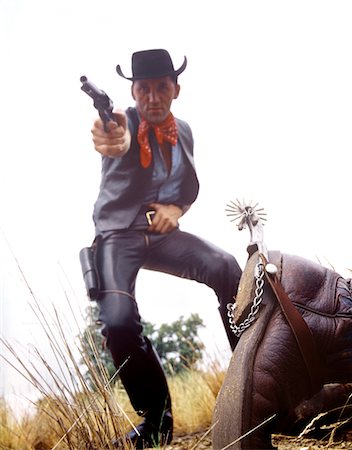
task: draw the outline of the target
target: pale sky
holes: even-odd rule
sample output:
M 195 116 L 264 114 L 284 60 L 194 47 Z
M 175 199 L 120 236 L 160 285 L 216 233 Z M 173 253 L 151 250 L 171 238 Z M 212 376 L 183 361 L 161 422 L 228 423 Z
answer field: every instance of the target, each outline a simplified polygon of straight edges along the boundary
M 195 156 L 201 188 L 198 200 L 181 222 L 182 229 L 198 234 L 233 253 L 244 268 L 249 232 L 239 232 L 226 216 L 225 207 L 228 202 L 237 198 L 258 202 L 266 210 L 265 241 L 269 249 L 300 255 L 332 266 L 344 276 L 349 276 L 352 266 L 349 230 L 352 217 L 350 203 L 352 91 L 352 3 L 348 0 L 205 1 L 193 2 L 86 0 L 0 0 L 1 126 L 0 181 L 1 185 L 0 286 L 1 330 L 6 339 L 18 341 L 24 346 L 43 344 L 40 327 L 30 311 L 31 298 L 14 261 L 13 252 L 37 298 L 45 305 L 53 304 L 69 317 L 66 296 L 78 311 L 87 306 L 78 258 L 79 249 L 91 243 L 94 233 L 91 216 L 100 181 L 100 156 L 93 150 L 89 131 L 96 114 L 91 99 L 80 90 L 80 76 L 85 75 L 112 98 L 116 107 L 133 105 L 130 95 L 130 83 L 117 76 L 115 66 L 120 63 L 125 73 L 130 73 L 130 59 L 133 51 L 151 48 L 167 48 L 178 68 L 186 55 L 190 63 L 180 78 L 181 92 L 173 107 L 174 114 L 190 123 L 195 138 Z M 218 315 L 215 295 L 205 286 L 159 274 L 143 271 L 138 279 L 137 298 L 143 318 L 155 323 L 169 322 L 198 311 L 207 326 L 205 339 L 216 344 L 226 354 L 226 341 Z M 2 367 L 0 393 L 13 389 L 15 379 Z

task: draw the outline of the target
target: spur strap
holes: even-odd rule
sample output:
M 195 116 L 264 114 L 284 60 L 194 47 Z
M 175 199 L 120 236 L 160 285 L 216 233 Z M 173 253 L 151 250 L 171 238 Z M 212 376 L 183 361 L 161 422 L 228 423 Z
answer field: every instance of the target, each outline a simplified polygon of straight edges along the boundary
M 310 329 L 302 316 L 295 307 L 283 287 L 277 275 L 269 273 L 265 270 L 265 275 L 278 301 L 284 315 L 293 333 L 299 348 L 309 376 L 311 387 L 311 395 L 312 395 L 319 391 L 323 385 L 323 382 L 321 373 L 322 371 L 314 339 Z M 277 268 L 281 268 L 281 252 L 270 252 L 270 260 Z M 264 264 L 264 269 L 268 262 L 262 253 L 260 256 Z

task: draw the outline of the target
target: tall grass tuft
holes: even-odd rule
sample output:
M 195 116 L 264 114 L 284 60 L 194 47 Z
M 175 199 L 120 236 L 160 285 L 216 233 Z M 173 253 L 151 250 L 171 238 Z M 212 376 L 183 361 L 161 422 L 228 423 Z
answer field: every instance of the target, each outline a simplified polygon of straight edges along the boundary
M 112 437 L 120 437 L 123 441 L 129 419 L 113 394 L 111 383 L 102 365 L 93 365 L 91 360 L 87 357 L 79 339 L 68 337 L 58 314 L 54 307 L 51 321 L 47 312 L 43 311 L 36 302 L 36 315 L 43 329 L 51 350 L 51 357 L 44 356 L 38 347 L 33 350 L 32 360 L 27 360 L 7 341 L 2 339 L 3 345 L 9 356 L 4 356 L 5 360 L 29 382 L 38 394 L 38 399 L 35 403 L 36 408 L 30 419 L 26 418 L 21 434 L 25 441 L 20 447 L 1 442 L 7 436 L 2 432 L 0 436 L 0 443 L 5 448 L 38 449 L 90 449 L 113 448 L 111 442 Z M 88 385 L 85 374 L 88 369 L 91 380 L 94 380 L 94 390 Z M 93 347 L 97 360 L 99 360 L 98 350 Z M 10 421 L 5 418 L 1 421 L 6 425 Z M 30 428 L 25 422 L 31 422 Z M 90 344 L 94 346 L 93 339 Z
M 34 305 L 33 310 L 44 332 L 45 338 L 51 351 L 51 356 L 44 355 L 40 348 L 34 346 L 30 360 L 26 353 L 21 352 L 5 339 L 0 338 L 7 355 L 2 358 L 24 377 L 32 386 L 37 394 L 37 400 L 33 401 L 35 410 L 15 422 L 15 416 L 5 402 L 1 404 L 0 449 L 47 450 L 113 449 L 112 440 L 118 438 L 125 449 L 131 448 L 130 443 L 126 441 L 125 434 L 141 420 L 134 412 L 126 393 L 118 380 L 118 370 L 110 380 L 101 361 L 92 336 L 84 340 L 78 329 L 77 334 L 73 337 L 65 328 L 67 321 L 62 318 L 54 307 L 49 311 L 45 310 L 34 297 Z M 204 430 L 210 426 L 215 399 L 221 383 L 218 373 L 186 370 L 183 374 L 168 378 L 172 398 L 175 421 L 175 433 L 180 435 Z

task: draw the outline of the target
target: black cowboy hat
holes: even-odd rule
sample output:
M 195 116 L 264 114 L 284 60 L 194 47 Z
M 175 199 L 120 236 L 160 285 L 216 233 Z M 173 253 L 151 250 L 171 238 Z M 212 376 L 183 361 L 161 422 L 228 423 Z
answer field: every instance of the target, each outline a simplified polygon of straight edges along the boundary
M 133 53 L 132 58 L 132 77 L 126 77 L 122 71 L 120 65 L 117 65 L 116 70 L 119 76 L 132 81 L 144 79 L 159 78 L 166 76 L 172 76 L 176 77 L 184 71 L 187 65 L 187 60 L 186 56 L 183 63 L 179 69 L 175 70 L 169 53 L 163 49 L 155 49 L 151 50 L 146 50 Z

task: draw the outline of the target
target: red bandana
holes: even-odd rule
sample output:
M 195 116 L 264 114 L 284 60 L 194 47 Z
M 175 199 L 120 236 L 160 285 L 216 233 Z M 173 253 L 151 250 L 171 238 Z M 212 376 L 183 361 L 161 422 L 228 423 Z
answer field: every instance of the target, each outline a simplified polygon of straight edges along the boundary
M 177 142 L 177 127 L 175 119 L 171 112 L 170 112 L 166 119 L 161 123 L 157 125 L 149 124 L 143 117 L 139 126 L 137 138 L 140 146 L 140 158 L 141 164 L 144 168 L 148 168 L 152 160 L 152 152 L 149 141 L 148 136 L 149 129 L 153 128 L 158 144 L 160 145 L 166 141 L 170 143 L 174 146 Z

